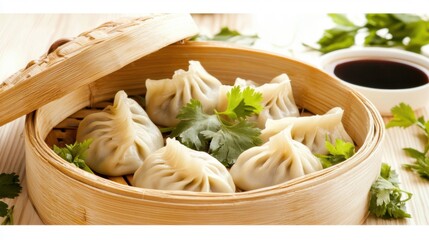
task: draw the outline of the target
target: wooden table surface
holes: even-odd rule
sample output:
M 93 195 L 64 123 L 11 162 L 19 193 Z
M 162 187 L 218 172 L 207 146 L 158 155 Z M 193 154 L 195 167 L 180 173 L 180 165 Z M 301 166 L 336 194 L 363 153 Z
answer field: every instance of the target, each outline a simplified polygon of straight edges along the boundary
M 122 16 L 117 14 L 7 14 L 0 14 L 0 77 L 0 82 L 23 67 L 32 59 L 36 59 L 48 49 L 51 43 L 60 38 L 75 36 L 82 32 L 95 27 L 104 22 Z M 313 64 L 317 64 L 319 53 L 309 52 L 302 47 L 302 42 L 315 42 L 323 31 L 323 28 L 329 26 L 329 21 L 324 14 L 300 15 L 280 17 L 280 16 L 242 14 L 238 15 L 224 14 L 214 15 L 199 14 L 193 16 L 203 33 L 212 34 L 216 32 L 223 26 L 227 26 L 251 34 L 257 33 L 262 39 L 255 47 L 277 52 Z M 429 198 L 429 181 L 424 180 L 414 174 L 402 169 L 400 165 L 412 161 L 403 154 L 402 147 L 423 148 L 423 142 L 418 136 L 419 130 L 415 128 L 404 129 L 395 128 L 387 130 L 383 147 L 383 161 L 392 165 L 399 174 L 402 188 L 413 193 L 413 198 L 406 205 L 413 218 L 402 220 L 383 220 L 371 216 L 367 219 L 366 224 L 388 225 L 421 225 L 429 223 L 429 207 L 426 203 Z M 23 131 L 25 116 L 0 127 L 0 172 L 16 172 L 20 177 L 23 187 L 22 193 L 16 198 L 12 200 L 7 200 L 7 203 L 15 205 L 15 224 L 29 225 L 36 224 L 43 224 L 28 197 L 26 188 L 24 140 Z M 416 112 L 418 116 L 429 117 L 429 106 Z

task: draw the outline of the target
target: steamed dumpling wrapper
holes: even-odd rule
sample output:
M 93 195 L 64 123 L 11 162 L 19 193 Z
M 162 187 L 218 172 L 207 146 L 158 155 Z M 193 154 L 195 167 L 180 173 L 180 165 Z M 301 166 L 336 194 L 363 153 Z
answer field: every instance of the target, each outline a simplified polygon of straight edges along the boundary
M 290 80 L 287 74 L 281 74 L 272 79 L 270 83 L 266 83 L 259 86 L 254 82 L 250 80 L 246 80 L 239 78 L 236 79 L 234 86 L 240 86 L 241 89 L 248 87 L 254 88 L 256 91 L 261 93 L 263 97 L 262 103 L 263 109 L 254 120 L 257 122 L 257 126 L 262 129 L 268 119 L 280 119 L 286 117 L 295 117 L 299 116 L 299 111 L 294 99 Z M 220 89 L 219 98 L 219 102 L 216 108 L 220 111 L 224 111 L 227 106 L 227 98 L 226 96 L 227 92 L 231 90 L 232 86 L 223 85 Z
M 150 79 L 146 80 L 146 87 L 147 91 L 146 96 L 146 110 L 152 121 L 158 125 L 169 127 L 174 127 L 180 122 L 176 117 L 182 107 L 188 103 L 192 99 L 196 99 L 200 101 L 203 107 L 204 112 L 208 113 L 212 113 L 217 103 L 218 93 L 219 88 L 222 84 L 219 80 L 208 73 L 198 61 L 189 61 L 189 67 L 188 72 L 180 69 L 176 71 L 171 79 L 152 80 Z
M 175 139 L 169 138 L 166 141 L 166 146 L 149 155 L 140 168 L 135 173 L 133 179 L 133 185 L 138 187 L 163 190 L 182 190 L 200 192 L 214 192 L 231 193 L 235 192 L 235 186 L 231 176 L 225 166 L 212 156 L 205 152 L 193 150 L 183 145 Z
M 242 153 L 229 171 L 232 176 L 237 187 L 243 190 L 252 190 L 279 184 L 298 177 L 317 171 L 322 170 L 322 166 L 318 158 L 314 156 L 308 147 L 299 142 L 292 139 L 290 126 L 271 138 L 263 145 L 250 148 Z
M 77 133 L 77 141 L 82 141 L 86 139 L 91 139 L 93 140 L 88 150 L 88 156 L 86 163 L 91 169 L 99 173 L 110 176 L 118 176 L 134 173 L 150 153 L 162 147 L 164 142 L 161 132 L 157 127 L 150 119 L 142 107 L 134 100 L 128 97 L 124 91 L 120 91 L 116 93 L 113 106 L 106 107 L 103 111 L 91 114 L 85 117 L 79 125 Z
M 264 142 L 268 141 L 270 137 L 276 134 L 289 126 L 293 126 L 291 132 L 293 139 L 302 143 L 309 147 L 314 154 L 328 154 L 328 151 L 325 146 L 325 141 L 327 140 L 333 144 L 335 143 L 336 139 L 340 139 L 344 141 L 353 143 L 353 141 L 346 131 L 342 123 L 343 109 L 339 107 L 334 107 L 323 115 L 317 115 L 301 117 L 289 117 L 277 120 L 267 120 L 265 128 L 261 132 L 261 138 Z

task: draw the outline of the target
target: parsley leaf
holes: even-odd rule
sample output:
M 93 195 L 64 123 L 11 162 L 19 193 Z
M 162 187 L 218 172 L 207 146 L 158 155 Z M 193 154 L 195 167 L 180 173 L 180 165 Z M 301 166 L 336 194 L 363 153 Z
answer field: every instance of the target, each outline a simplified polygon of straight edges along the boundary
M 361 26 L 355 24 L 342 14 L 329 14 L 329 16 L 336 26 L 330 29 L 325 30 L 323 36 L 318 40 L 319 48 L 312 48 L 323 53 L 327 53 L 336 50 L 350 47 L 355 45 L 355 40 L 358 34 L 364 34 L 365 39 L 364 44 L 366 46 L 399 47 L 412 52 L 421 53 L 421 48 L 429 43 L 429 20 L 423 19 L 417 15 L 409 14 L 365 14 L 366 23 Z
M 355 44 L 355 38 L 358 32 L 361 27 L 357 26 L 352 22 L 343 14 L 327 14 L 337 25 L 330 29 L 325 30 L 322 36 L 317 42 L 321 48 L 311 48 L 318 51 L 323 53 L 327 53 L 336 50 L 350 47 Z M 308 47 L 305 43 L 304 45 Z
M 19 176 L 14 173 L 9 174 L 1 173 L 0 176 L 0 199 L 5 198 L 14 198 L 18 196 L 21 191 L 22 187 L 20 185 L 19 180 Z
M 2 221 L 1 225 L 12 225 L 14 224 L 14 220 L 13 215 L 14 206 L 8 208 L 7 209 L 8 205 L 1 201 L 0 202 L 0 213 L 1 214 L 0 216 L 4 217 L 3 221 Z M 3 210 L 6 210 L 4 216 L 3 214 Z
M 388 181 L 396 186 L 400 185 L 399 184 L 399 176 L 396 172 L 396 171 L 391 169 L 391 166 L 385 163 L 382 163 L 380 171 L 380 177 Z
M 22 188 L 19 181 L 19 176 L 14 173 L 7 174 L 5 173 L 1 173 L 0 176 L 0 199 L 7 198 L 13 199 L 19 195 L 22 189 Z M 0 217 L 4 217 L 4 219 L 2 223 L 2 225 L 9 225 L 13 224 L 13 206 L 9 209 L 8 206 L 5 202 L 1 201 L 0 202 Z
M 5 202 L 1 201 L 0 202 L 0 217 L 5 217 L 7 215 L 8 211 L 8 206 Z
M 66 144 L 65 147 L 61 148 L 55 145 L 53 147 L 54 152 L 60 156 L 62 158 L 80 168 L 90 173 L 94 174 L 92 170 L 86 165 L 85 161 L 87 158 L 87 151 L 92 141 L 91 139 L 87 139 L 81 143 L 77 142 L 73 144 Z
M 400 104 L 392 108 L 391 111 L 393 115 L 393 119 L 386 124 L 386 128 L 395 127 L 401 127 L 406 128 L 415 125 L 419 127 L 424 133 L 426 140 L 424 151 L 422 152 L 412 148 L 405 148 L 403 149 L 408 156 L 415 159 L 415 162 L 410 164 L 404 164 L 403 167 L 408 170 L 412 171 L 420 175 L 423 179 L 429 180 L 429 159 L 428 155 L 429 149 L 429 121 L 425 121 L 424 117 L 416 118 L 416 117 L 411 107 L 404 103 L 400 103 Z
M 408 156 L 414 158 L 416 161 L 414 163 L 408 164 L 404 164 L 403 167 L 408 170 L 413 171 L 417 173 L 423 178 L 429 180 L 429 157 L 424 154 L 426 153 L 423 153 L 415 149 L 411 148 L 404 148 L 403 150 L 405 151 Z
M 188 104 L 181 108 L 177 118 L 181 120 L 174 130 L 172 132 L 170 136 L 173 137 L 177 137 L 180 142 L 186 146 L 193 149 L 201 151 L 207 151 L 208 149 L 210 139 L 202 134 L 203 131 L 218 131 L 222 124 L 219 120 L 216 115 L 211 115 L 204 113 L 201 103 L 197 99 L 192 99 Z
M 228 167 L 232 166 L 240 154 L 246 150 L 261 143 L 260 134 L 260 129 L 256 127 L 253 123 L 247 121 L 246 117 L 259 113 L 262 109 L 262 94 L 256 92 L 252 89 L 248 87 L 241 91 L 239 86 L 231 89 L 227 94 L 227 109 L 223 112 L 216 112 L 212 115 L 204 113 L 201 103 L 197 100 L 193 99 L 181 109 L 177 117 L 180 121 L 169 137 L 176 137 L 182 144 L 193 149 L 207 152 L 217 159 L 223 164 Z
M 327 53 L 336 50 L 350 47 L 355 44 L 355 38 L 359 28 L 354 27 L 342 26 L 337 26 L 339 27 L 332 28 L 325 31 L 321 39 L 317 43 L 321 46 L 317 50 L 323 53 Z
M 320 160 L 322 164 L 323 168 L 326 168 L 344 161 L 345 160 L 349 158 L 355 154 L 355 147 L 353 143 L 347 142 L 344 141 L 340 139 L 336 139 L 335 144 L 334 146 L 331 142 L 330 143 L 327 139 L 325 142 L 325 146 L 327 149 L 329 153 L 328 155 L 319 154 L 315 154 Z
M 263 108 L 261 104 L 263 98 L 262 94 L 247 86 L 242 92 L 239 86 L 234 86 L 227 94 L 227 109 L 223 112 L 216 113 L 219 115 L 225 115 L 232 119 L 243 119 L 254 114 L 259 114 Z
M 390 166 L 386 163 L 382 163 L 380 175 L 376 181 L 372 185 L 370 191 L 370 202 L 369 211 L 378 217 L 385 218 L 410 218 L 411 216 L 406 210 L 405 203 L 412 198 L 412 194 L 400 189 L 399 186 L 398 176 L 396 171 L 392 170 Z M 406 195 L 404 200 L 403 194 Z
M 190 40 L 197 41 L 219 41 L 230 42 L 247 45 L 252 45 L 260 38 L 256 35 L 245 35 L 235 30 L 232 30 L 227 27 L 223 27 L 220 31 L 212 37 L 209 37 L 205 35 L 197 35 L 191 38 Z
M 255 125 L 242 120 L 237 123 L 231 126 L 223 124 L 218 131 L 214 131 L 206 130 L 201 132 L 207 139 L 211 139 L 210 146 L 208 152 L 217 159 L 223 164 L 227 167 L 231 167 L 235 162 L 239 155 L 244 151 L 254 146 L 258 145 L 262 143 L 262 141 L 259 137 L 260 133 L 260 129 L 253 126 Z
M 395 106 L 391 109 L 391 112 L 393 116 L 393 119 L 389 121 L 386 125 L 386 128 L 397 127 L 401 127 L 406 128 L 416 123 L 417 121 L 413 109 L 408 105 L 404 103 L 400 103 L 399 105 Z

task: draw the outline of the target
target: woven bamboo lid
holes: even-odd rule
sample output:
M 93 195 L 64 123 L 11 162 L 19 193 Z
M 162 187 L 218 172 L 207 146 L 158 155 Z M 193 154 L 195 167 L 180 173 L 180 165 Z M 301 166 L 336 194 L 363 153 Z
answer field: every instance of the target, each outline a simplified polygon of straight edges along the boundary
M 0 86 L 0 126 L 21 116 L 36 110 L 42 106 L 102 77 L 109 74 L 142 57 L 158 50 L 166 46 L 194 35 L 199 31 L 190 14 L 157 14 L 138 18 L 129 18 L 105 23 L 91 31 L 85 32 L 70 40 L 59 40 L 52 45 L 48 52 L 39 59 L 31 61 L 26 67 L 4 81 Z

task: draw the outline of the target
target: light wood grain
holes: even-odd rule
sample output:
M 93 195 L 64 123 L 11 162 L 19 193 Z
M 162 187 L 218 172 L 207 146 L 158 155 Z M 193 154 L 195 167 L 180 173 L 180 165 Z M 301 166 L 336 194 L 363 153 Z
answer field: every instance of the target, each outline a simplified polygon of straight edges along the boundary
M 95 27 L 102 23 L 121 16 L 116 14 L 53 14 L 49 15 L 41 14 L 32 15 L 28 14 L 1 14 L 0 19 L 0 70 L 0 82 L 26 65 L 30 60 L 39 58 L 49 47 L 51 43 L 60 38 L 74 36 L 84 31 Z M 413 193 L 413 197 L 407 207 L 413 218 L 404 220 L 388 220 L 378 219 L 370 216 L 365 223 L 382 225 L 405 224 L 420 225 L 429 224 L 429 209 L 426 203 L 429 198 L 429 182 L 401 168 L 402 164 L 412 160 L 406 157 L 401 149 L 407 147 L 423 148 L 423 143 L 419 135 L 419 130 L 415 128 L 405 129 L 393 128 L 386 131 L 384 146 L 382 152 L 382 160 L 392 165 L 399 173 L 402 188 Z M 24 137 L 23 136 L 24 118 L 22 117 L 10 123 L 0 127 L 0 172 L 15 172 L 19 174 L 24 187 L 23 191 L 18 198 L 7 202 L 15 205 L 15 224 L 42 224 L 29 199 L 26 191 Z M 220 26 L 226 25 L 252 33 L 258 30 L 258 18 L 250 15 L 195 15 L 195 19 L 200 26 L 203 33 L 213 34 Z M 281 52 L 306 61 L 317 62 L 317 54 L 304 52 L 298 47 L 291 51 Z M 308 32 L 294 28 L 293 41 L 282 47 L 298 46 L 303 39 L 308 40 Z M 318 23 L 299 23 L 299 26 L 312 26 L 316 31 L 320 31 Z M 417 111 L 418 115 L 429 117 L 429 106 L 424 109 Z M 266 26 L 266 32 L 279 30 Z

